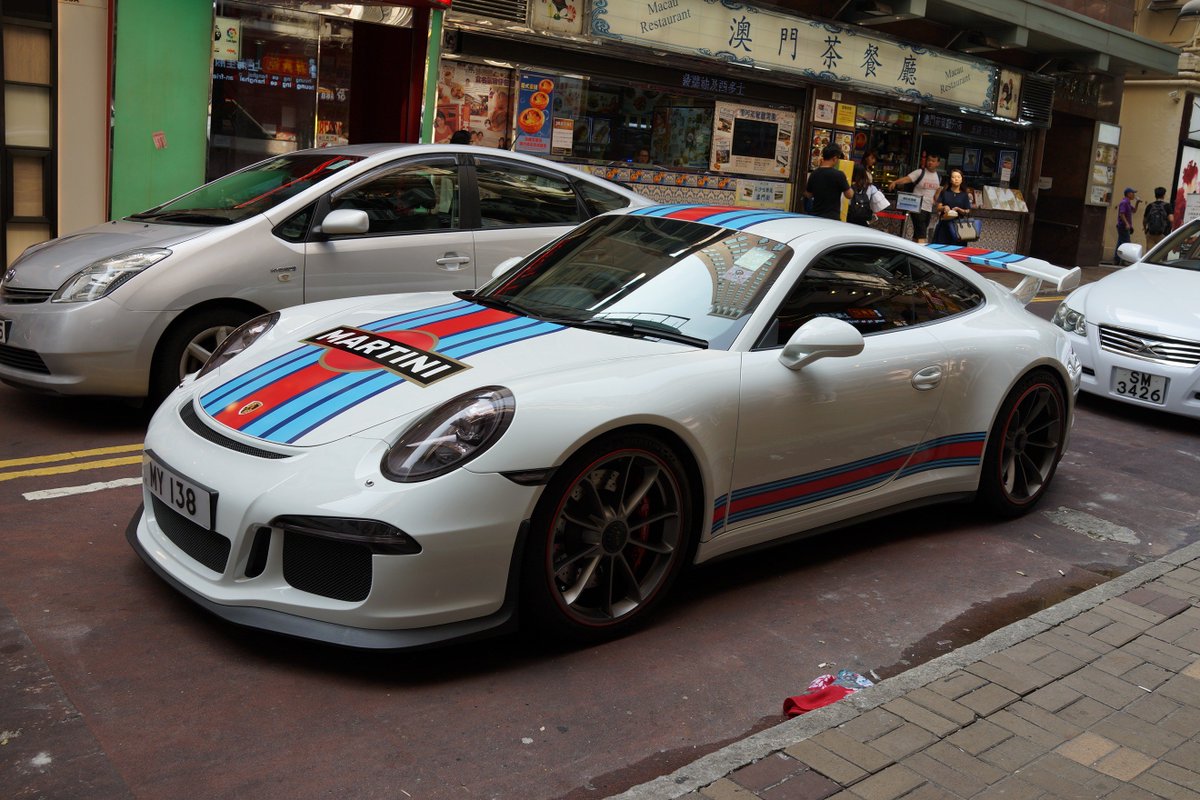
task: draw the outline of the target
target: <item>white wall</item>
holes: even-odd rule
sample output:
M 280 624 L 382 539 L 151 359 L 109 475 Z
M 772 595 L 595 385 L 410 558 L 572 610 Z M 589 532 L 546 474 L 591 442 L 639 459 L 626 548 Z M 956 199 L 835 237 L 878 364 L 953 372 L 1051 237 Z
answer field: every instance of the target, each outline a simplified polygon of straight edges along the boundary
M 109 116 L 107 107 L 108 81 L 109 3 L 115 0 L 58 0 L 59 24 L 58 65 L 58 235 L 65 235 L 85 227 L 106 221 L 107 173 L 106 132 Z

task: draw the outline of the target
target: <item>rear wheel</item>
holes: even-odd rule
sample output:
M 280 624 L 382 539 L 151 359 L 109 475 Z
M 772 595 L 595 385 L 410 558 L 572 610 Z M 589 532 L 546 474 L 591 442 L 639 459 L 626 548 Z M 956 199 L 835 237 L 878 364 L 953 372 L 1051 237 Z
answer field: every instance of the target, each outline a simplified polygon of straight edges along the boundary
M 1059 383 L 1048 373 L 1035 372 L 1022 379 L 1006 397 L 990 436 L 984 460 L 978 496 L 982 505 L 1001 516 L 1016 517 L 1026 512 L 1038 502 L 1050 484 L 1061 456 L 1067 432 L 1066 404 Z
M 640 623 L 663 598 L 692 550 L 691 491 L 683 464 L 673 451 L 655 438 L 639 435 L 622 435 L 601 440 L 584 449 L 559 469 L 535 510 L 531 542 L 527 548 L 522 591 L 524 611 L 550 632 L 575 641 L 595 641 L 622 635 Z
M 185 317 L 171 328 L 160 342 L 156 350 L 152 366 L 149 393 L 149 401 L 156 406 L 177 386 L 186 375 L 198 371 L 206 362 L 218 345 L 239 326 L 253 317 L 251 313 L 239 309 L 219 307 L 201 310 Z

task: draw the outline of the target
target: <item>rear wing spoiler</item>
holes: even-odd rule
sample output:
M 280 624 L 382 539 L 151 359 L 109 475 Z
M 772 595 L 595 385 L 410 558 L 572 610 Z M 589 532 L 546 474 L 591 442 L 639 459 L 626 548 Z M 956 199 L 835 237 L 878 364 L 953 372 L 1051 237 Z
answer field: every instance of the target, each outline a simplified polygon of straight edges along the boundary
M 1030 303 L 1040 290 L 1043 281 L 1051 283 L 1059 292 L 1067 292 L 1080 285 L 1081 275 L 1080 266 L 1069 269 L 1053 265 L 1043 260 L 1005 252 L 970 246 L 930 244 L 930 248 L 970 266 L 980 272 L 1006 271 L 1020 274 L 1025 277 L 1010 292 L 1023 304 Z

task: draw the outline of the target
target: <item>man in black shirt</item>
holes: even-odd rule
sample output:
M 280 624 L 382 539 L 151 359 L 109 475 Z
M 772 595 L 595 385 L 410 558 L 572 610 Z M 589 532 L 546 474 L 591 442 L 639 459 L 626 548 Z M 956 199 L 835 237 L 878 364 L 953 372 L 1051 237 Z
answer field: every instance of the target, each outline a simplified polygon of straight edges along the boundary
M 835 166 L 843 154 L 840 147 L 831 143 L 822 150 L 820 166 L 809 174 L 804 196 L 812 198 L 812 215 L 835 220 L 840 219 L 841 209 L 841 196 L 849 199 L 853 197 L 853 191 L 845 174 Z

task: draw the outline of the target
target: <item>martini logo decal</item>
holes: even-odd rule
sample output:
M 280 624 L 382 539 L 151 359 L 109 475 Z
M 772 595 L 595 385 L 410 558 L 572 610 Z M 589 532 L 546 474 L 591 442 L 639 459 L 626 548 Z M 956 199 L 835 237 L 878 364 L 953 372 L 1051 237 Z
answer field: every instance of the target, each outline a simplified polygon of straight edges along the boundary
M 434 339 L 428 336 L 413 337 L 409 332 L 379 334 L 351 327 L 339 327 L 305 339 L 305 343 L 318 345 L 330 349 L 321 359 L 327 369 L 350 371 L 368 366 L 361 359 L 366 359 L 371 366 L 383 368 L 420 386 L 426 386 L 470 367 L 466 364 L 418 347 L 412 338 Z

